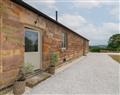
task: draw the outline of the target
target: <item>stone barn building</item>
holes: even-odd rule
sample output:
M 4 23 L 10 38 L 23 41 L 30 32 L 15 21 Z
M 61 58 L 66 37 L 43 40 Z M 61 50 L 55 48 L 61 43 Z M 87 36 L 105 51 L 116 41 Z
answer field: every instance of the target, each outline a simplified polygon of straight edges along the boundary
M 50 65 L 50 59 L 51 53 L 57 53 L 59 56 L 59 60 L 56 66 L 63 64 L 67 61 L 72 60 L 78 57 L 85 55 L 88 51 L 89 44 L 89 40 L 82 36 L 60 23 L 34 8 L 21 0 L 0 0 L 0 89 L 4 88 L 14 83 L 17 73 L 18 75 L 19 67 L 23 64 L 31 64 L 33 65 L 35 70 L 41 69 L 40 70 L 46 71 Z

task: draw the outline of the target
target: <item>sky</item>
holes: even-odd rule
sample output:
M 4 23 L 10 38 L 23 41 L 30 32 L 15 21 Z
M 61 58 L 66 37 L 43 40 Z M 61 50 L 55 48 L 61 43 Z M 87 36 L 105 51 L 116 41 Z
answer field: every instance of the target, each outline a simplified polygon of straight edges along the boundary
M 26 2 L 37 9 L 54 19 L 55 19 L 55 11 L 58 11 L 58 20 L 59 22 L 73 30 L 79 34 L 85 37 L 90 40 L 90 45 L 107 45 L 109 39 L 113 34 L 117 34 L 120 33 L 120 5 L 119 7 L 120 1 L 118 0 L 23 0 Z

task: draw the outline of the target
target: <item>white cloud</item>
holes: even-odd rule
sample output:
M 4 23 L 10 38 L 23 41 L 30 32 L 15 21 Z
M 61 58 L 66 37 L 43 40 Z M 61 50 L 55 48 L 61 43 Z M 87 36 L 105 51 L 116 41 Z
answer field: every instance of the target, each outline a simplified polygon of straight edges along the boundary
M 56 1 L 54 0 L 42 0 L 42 3 L 50 8 L 55 8 L 55 5 Z
M 56 0 L 23 0 L 26 2 L 32 4 L 39 3 L 44 5 L 50 8 L 55 8 Z
M 74 15 L 66 14 L 61 17 L 60 18 L 60 22 L 61 22 L 65 25 L 72 29 L 81 35 L 82 35 L 90 40 L 90 44 L 107 44 L 107 42 L 110 36 L 112 36 L 114 34 L 119 33 L 119 27 L 120 25 L 117 23 L 110 23 L 112 22 L 107 23 L 103 23 L 101 26 L 97 26 L 91 23 L 87 22 L 87 20 L 83 17 L 78 15 Z
M 120 28 L 120 24 L 114 23 L 108 22 L 110 23 L 104 23 L 102 28 L 104 29 L 102 30 L 109 31 L 109 33 L 112 32 L 110 33 L 116 32 L 114 33 L 118 32 L 119 28 Z
M 110 13 L 115 19 L 119 19 L 120 21 L 120 10 L 119 6 L 115 6 L 110 12 Z
M 102 25 L 100 26 L 95 25 L 89 22 L 83 17 L 79 15 L 65 14 L 59 17 L 59 21 L 63 23 L 66 27 L 67 26 L 75 31 L 80 34 L 84 36 L 90 40 L 90 44 L 107 44 L 107 42 L 110 36 L 119 32 L 120 29 L 119 28 L 118 29 L 119 25 L 118 23 L 106 22 L 108 23 L 102 23 Z M 60 2 L 72 2 L 76 7 L 83 8 L 89 8 L 87 9 L 93 8 L 100 7 L 104 5 L 111 4 L 112 6 L 114 5 L 116 6 L 116 3 L 119 1 L 107 0 L 73 0 L 75 1 L 71 0 L 61 1 L 63 0 L 59 1 Z M 47 12 L 45 13 L 51 12 L 51 13 L 53 12 L 53 8 L 56 9 L 53 7 L 57 7 L 55 6 L 58 1 L 56 0 L 45 0 L 47 1 L 39 0 L 23 0 L 30 3 L 32 4 L 30 5 L 35 5 L 33 6 L 39 9 L 41 9 L 38 7 L 42 4 L 44 4 L 46 8 L 47 6 Z M 110 9 L 110 14 L 115 17 L 116 16 L 117 18 L 119 10 L 118 7 L 115 7 L 111 10 Z
M 77 7 L 86 8 L 91 9 L 92 8 L 99 7 L 103 5 L 113 4 L 119 1 L 115 0 L 117 1 L 113 0 L 74 0 L 73 4 Z
M 59 21 L 70 27 L 71 27 L 76 30 L 79 26 L 81 27 L 82 26 L 86 23 L 88 22 L 83 18 L 84 17 L 77 15 L 73 15 L 67 14 L 65 15 L 64 15 L 60 17 L 59 16 Z
M 29 2 L 33 2 L 40 3 L 38 2 L 46 3 L 55 4 L 56 2 L 56 0 L 24 0 L 22 1 Z
M 82 27 L 78 30 L 77 31 L 78 33 L 83 35 L 89 39 L 90 39 L 90 44 L 107 44 L 107 42 L 111 35 L 112 36 L 114 34 L 118 34 L 120 31 L 119 32 L 119 27 L 120 25 L 117 23 L 113 23 L 109 22 L 111 23 L 104 23 L 100 26 L 98 26 L 91 24 L 88 23 L 88 24 Z
M 74 6 L 85 8 L 89 8 L 98 7 L 101 3 L 102 2 L 93 0 L 80 2 L 76 0 L 75 0 L 74 4 L 76 5 Z

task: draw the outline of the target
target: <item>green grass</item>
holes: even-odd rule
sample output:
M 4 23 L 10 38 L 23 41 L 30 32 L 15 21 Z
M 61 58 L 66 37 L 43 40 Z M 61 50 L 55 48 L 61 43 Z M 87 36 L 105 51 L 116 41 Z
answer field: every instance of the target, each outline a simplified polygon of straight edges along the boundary
M 113 59 L 120 63 L 120 55 L 110 55 Z

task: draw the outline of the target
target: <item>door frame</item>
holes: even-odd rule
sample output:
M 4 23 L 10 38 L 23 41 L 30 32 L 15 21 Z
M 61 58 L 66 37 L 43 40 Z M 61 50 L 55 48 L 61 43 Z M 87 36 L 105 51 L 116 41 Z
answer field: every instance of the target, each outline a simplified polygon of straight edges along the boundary
M 42 70 L 43 68 L 43 59 L 42 61 L 43 57 L 43 54 L 42 50 L 43 48 L 42 49 L 43 45 L 42 41 L 43 43 L 42 39 L 43 41 L 43 36 L 42 29 L 39 28 L 34 26 L 29 25 L 25 25 L 24 23 L 24 50 L 25 48 L 25 30 L 28 29 L 29 29 L 39 32 L 39 37 L 40 35 L 39 39 L 40 43 L 39 41 L 40 47 L 39 51 L 40 53 L 40 64 L 38 65 L 40 65 L 39 69 Z M 25 51 L 23 52 L 25 53 Z M 25 55 L 26 54 L 24 54 L 24 55 Z M 25 59 L 25 56 L 24 57 Z

